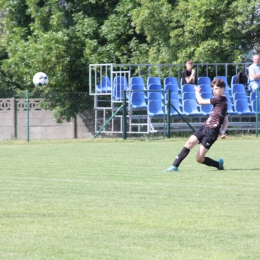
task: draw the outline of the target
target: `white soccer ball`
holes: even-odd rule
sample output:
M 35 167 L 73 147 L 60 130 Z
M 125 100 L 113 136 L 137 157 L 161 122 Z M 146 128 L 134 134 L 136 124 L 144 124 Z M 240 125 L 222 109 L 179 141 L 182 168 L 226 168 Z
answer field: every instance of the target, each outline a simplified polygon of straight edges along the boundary
M 35 74 L 33 78 L 33 84 L 37 87 L 42 86 L 46 86 L 48 83 L 48 77 L 45 73 L 41 72 L 39 72 Z

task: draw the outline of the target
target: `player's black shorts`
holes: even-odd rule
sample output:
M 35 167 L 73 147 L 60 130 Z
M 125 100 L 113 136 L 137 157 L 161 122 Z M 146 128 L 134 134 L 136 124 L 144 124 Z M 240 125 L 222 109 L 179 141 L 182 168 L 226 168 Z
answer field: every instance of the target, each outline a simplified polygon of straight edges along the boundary
M 206 149 L 210 149 L 210 148 L 217 139 L 219 134 L 219 128 L 209 128 L 202 125 L 197 131 L 193 133 L 198 139 L 202 146 L 203 145 Z

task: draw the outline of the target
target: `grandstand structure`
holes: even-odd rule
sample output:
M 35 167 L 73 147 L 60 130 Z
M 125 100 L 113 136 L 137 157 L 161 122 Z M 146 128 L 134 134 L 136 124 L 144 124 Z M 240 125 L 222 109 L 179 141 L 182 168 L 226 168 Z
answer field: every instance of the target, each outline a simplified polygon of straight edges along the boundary
M 202 106 L 198 105 L 196 101 L 193 85 L 186 84 L 182 85 L 181 74 L 184 69 L 184 64 L 89 64 L 89 93 L 94 96 L 95 124 L 95 133 L 103 126 L 107 126 L 103 128 L 102 133 L 122 133 L 123 129 L 123 115 L 121 111 L 115 115 L 114 114 L 123 103 L 124 92 L 126 92 L 127 116 L 127 133 L 134 134 L 145 134 L 161 132 L 165 132 L 167 127 L 167 119 L 170 120 L 170 132 L 183 131 L 191 130 L 186 122 L 195 127 L 199 125 L 206 119 L 212 108 L 212 105 Z M 256 101 L 255 92 L 250 93 L 246 90 L 244 85 L 236 84 L 236 76 L 240 70 L 248 74 L 248 67 L 251 63 L 225 63 L 197 64 L 193 64 L 197 74 L 197 80 L 196 84 L 201 86 L 201 94 L 203 98 L 212 98 L 212 93 L 210 85 L 211 81 L 217 77 L 223 79 L 226 83 L 226 87 L 225 91 L 228 101 L 228 110 L 230 122 L 228 130 L 255 130 L 257 117 L 256 112 Z M 170 110 L 167 109 L 167 102 L 170 102 Z

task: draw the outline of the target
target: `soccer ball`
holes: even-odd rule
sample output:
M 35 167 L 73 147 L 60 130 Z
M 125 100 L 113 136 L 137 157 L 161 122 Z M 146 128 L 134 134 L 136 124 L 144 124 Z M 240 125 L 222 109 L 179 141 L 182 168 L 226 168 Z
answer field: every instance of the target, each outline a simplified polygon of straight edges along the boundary
M 37 87 L 42 86 L 46 86 L 48 83 L 48 77 L 45 73 L 41 72 L 39 72 L 35 74 L 33 78 L 33 84 Z

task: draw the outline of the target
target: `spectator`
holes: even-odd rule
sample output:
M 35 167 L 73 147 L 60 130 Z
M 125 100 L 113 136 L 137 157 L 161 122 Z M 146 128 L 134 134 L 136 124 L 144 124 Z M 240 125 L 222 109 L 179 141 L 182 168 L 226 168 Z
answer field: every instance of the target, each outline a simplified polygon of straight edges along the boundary
M 240 71 L 237 76 L 236 81 L 235 83 L 238 84 L 242 84 L 244 85 L 246 90 L 247 90 L 248 86 L 248 79 L 244 72 Z
M 195 84 L 195 70 L 193 68 L 193 64 L 192 60 L 187 60 L 185 64 L 186 68 L 183 72 L 182 75 L 182 84 Z
M 249 77 L 250 81 L 249 86 L 250 87 L 252 91 L 254 91 L 260 87 L 260 56 L 258 54 L 254 54 L 253 57 L 253 64 L 249 66 Z

